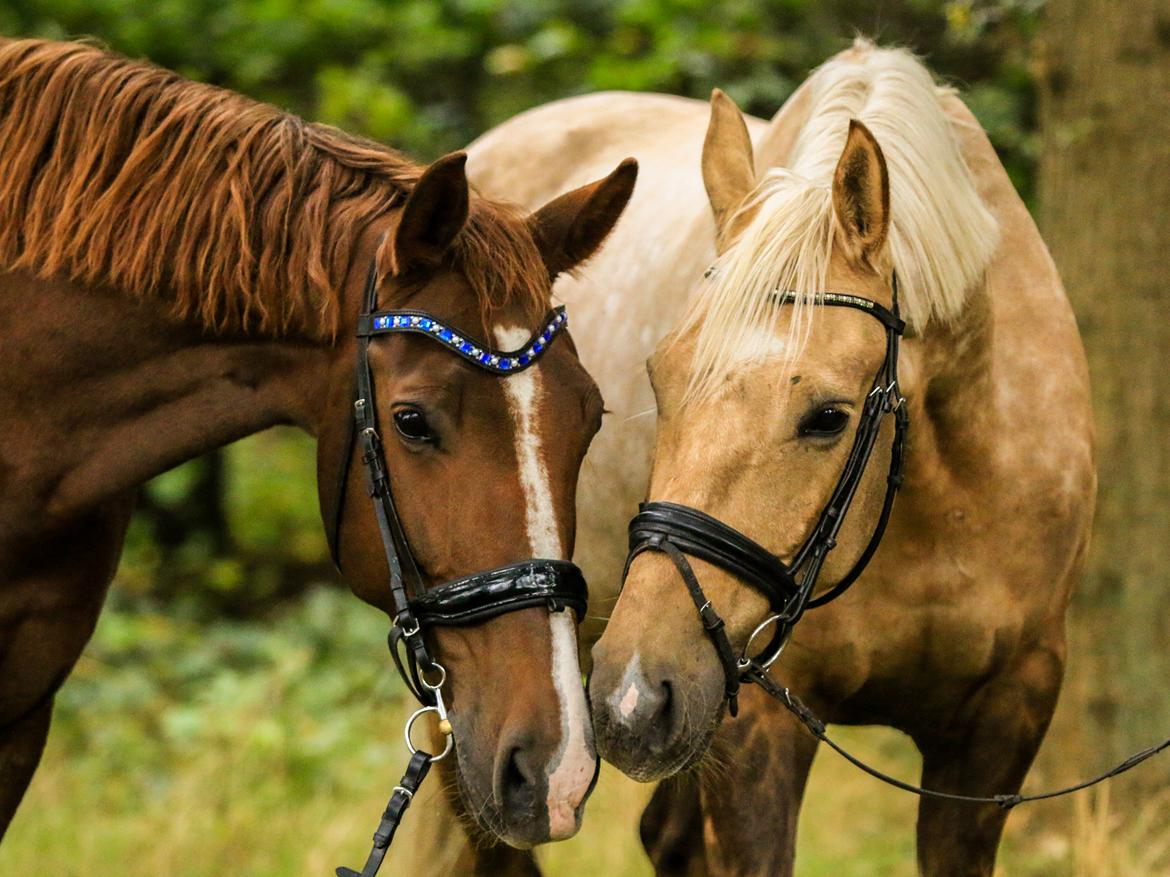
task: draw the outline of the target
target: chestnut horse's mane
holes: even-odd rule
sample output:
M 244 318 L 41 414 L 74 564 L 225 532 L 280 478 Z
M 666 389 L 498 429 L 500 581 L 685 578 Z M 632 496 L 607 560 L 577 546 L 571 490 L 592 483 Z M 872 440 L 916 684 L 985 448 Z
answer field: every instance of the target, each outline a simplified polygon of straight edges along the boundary
M 422 169 L 391 149 L 299 118 L 225 90 L 192 82 L 164 69 L 118 57 L 83 43 L 0 40 L 0 270 L 20 270 L 110 287 L 137 297 L 167 297 L 181 316 L 198 316 L 208 328 L 302 333 L 329 338 L 339 329 L 339 295 L 363 232 L 373 220 L 401 204 Z M 519 298 L 527 311 L 537 312 L 549 302 L 548 276 L 524 219 L 513 208 L 475 197 L 467 226 L 454 245 L 455 267 L 467 277 L 485 312 Z

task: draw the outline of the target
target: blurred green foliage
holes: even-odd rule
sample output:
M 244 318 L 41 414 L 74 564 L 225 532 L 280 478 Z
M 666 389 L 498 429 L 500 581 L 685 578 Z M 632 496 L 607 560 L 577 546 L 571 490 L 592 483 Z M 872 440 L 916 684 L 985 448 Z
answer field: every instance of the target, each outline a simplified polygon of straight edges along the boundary
M 221 621 L 213 626 L 187 619 L 165 607 L 139 600 L 130 612 L 124 595 L 115 594 L 93 643 L 58 697 L 57 741 L 72 751 L 102 751 L 106 769 L 123 781 L 119 792 L 143 804 L 166 793 L 155 770 L 173 767 L 209 748 L 231 747 L 241 763 L 261 772 L 275 765 L 308 786 L 330 781 L 329 755 L 358 741 L 372 702 L 385 708 L 403 696 L 384 659 L 384 622 L 348 595 L 316 588 L 285 609 L 273 613 L 264 626 L 248 622 Z M 370 749 L 370 757 L 393 759 L 398 753 L 383 747 Z
M 1041 0 L 726 0 L 202 0 L 6 0 L 0 7 L 0 32 L 61 37 L 92 35 L 122 53 L 148 58 L 192 78 L 231 88 L 302 114 L 377 138 L 426 159 L 463 145 L 488 128 L 525 109 L 564 96 L 602 89 L 663 91 L 705 98 L 715 85 L 726 89 L 748 112 L 770 116 L 812 68 L 860 33 L 922 51 L 939 74 L 974 88 L 974 102 L 1001 145 L 1029 165 L 1034 111 L 1031 78 L 1024 61 Z
M 91 37 L 122 53 L 151 60 L 189 77 L 236 90 L 311 118 L 368 135 L 427 160 L 465 144 L 490 127 L 528 108 L 557 98 L 602 89 L 661 91 L 706 98 L 714 85 L 726 89 L 746 111 L 766 117 L 775 111 L 813 68 L 860 33 L 916 49 L 940 76 L 964 88 L 968 103 L 989 131 L 1019 189 L 1030 197 L 1036 157 L 1034 84 L 1028 58 L 1042 0 L 594 0 L 0 0 L 0 33 L 12 36 Z M 134 593 L 164 595 L 208 616 L 255 614 L 331 574 L 316 506 L 311 443 L 286 432 L 258 438 L 170 473 L 146 487 L 119 582 Z

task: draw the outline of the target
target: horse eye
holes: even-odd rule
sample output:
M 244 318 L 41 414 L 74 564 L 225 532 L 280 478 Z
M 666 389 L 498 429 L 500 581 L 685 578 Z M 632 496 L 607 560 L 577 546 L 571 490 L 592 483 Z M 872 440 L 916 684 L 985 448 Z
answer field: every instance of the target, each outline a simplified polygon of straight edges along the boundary
M 849 413 L 837 407 L 828 405 L 806 416 L 799 425 L 799 433 L 803 436 L 826 437 L 839 434 L 849 422 Z
M 394 421 L 396 429 L 403 438 L 413 442 L 427 442 L 434 441 L 435 437 L 425 416 L 420 410 L 413 408 L 403 408 L 394 412 Z

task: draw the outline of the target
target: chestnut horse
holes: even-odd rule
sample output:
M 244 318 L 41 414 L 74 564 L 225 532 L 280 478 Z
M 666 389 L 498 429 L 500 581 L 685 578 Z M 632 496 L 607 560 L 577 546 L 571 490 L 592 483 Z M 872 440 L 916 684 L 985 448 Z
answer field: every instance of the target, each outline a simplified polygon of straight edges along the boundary
M 462 152 L 422 169 L 390 149 L 82 44 L 0 40 L 0 406 L 0 790 L 0 832 L 7 827 L 41 756 L 55 695 L 91 634 L 118 560 L 137 487 L 179 463 L 275 424 L 296 424 L 317 438 L 321 505 L 327 521 L 339 519 L 337 556 L 358 597 L 389 611 L 387 564 L 357 448 L 346 445 L 353 404 L 355 331 L 369 265 L 374 264 L 381 307 L 420 307 L 508 350 L 516 337 L 528 338 L 549 307 L 552 280 L 589 257 L 613 227 L 632 189 L 637 167 L 628 162 L 601 182 L 562 196 L 530 216 L 469 193 Z M 381 436 L 405 533 L 427 586 L 526 558 L 567 559 L 573 550 L 577 470 L 602 416 L 602 399 L 566 337 L 523 373 L 501 377 L 477 369 L 425 337 L 395 335 L 369 343 Z M 525 846 L 574 834 L 597 765 L 578 662 L 574 619 L 541 605 L 473 626 L 436 630 L 427 647 L 445 665 L 457 757 L 446 786 L 462 793 L 455 804 L 486 840 Z M 481 857 L 508 860 L 508 850 L 482 843 Z M 401 746 L 398 729 L 388 729 L 387 745 Z M 334 480 L 349 456 L 348 479 Z
M 648 496 L 701 509 L 741 531 L 786 561 L 805 539 L 841 472 L 864 399 L 886 349 L 882 324 L 853 309 L 777 304 L 776 291 L 851 293 L 891 307 L 895 272 L 908 329 L 898 366 L 911 424 L 904 483 L 883 541 L 861 579 L 840 599 L 806 615 L 772 674 L 831 722 L 891 725 L 909 734 L 923 754 L 922 784 L 970 796 L 1014 792 L 1024 779 L 1054 710 L 1065 659 L 1064 615 L 1088 539 L 1096 489 L 1087 372 L 1075 321 L 1041 237 L 982 131 L 967 109 L 910 54 L 859 43 L 820 67 L 767 127 L 745 122 L 727 97 L 715 94 L 701 160 L 705 197 L 696 184 L 704 114 L 694 102 L 626 94 L 577 99 L 534 111 L 492 132 L 472 149 L 475 175 L 488 191 L 514 191 L 507 157 L 518 147 L 548 172 L 524 181 L 527 202 L 618 152 L 638 155 L 649 167 L 627 221 L 585 279 L 563 291 L 576 310 L 582 357 L 610 399 L 635 383 L 633 360 L 664 336 L 649 361 L 658 415 Z M 653 551 L 636 557 L 594 657 L 590 691 L 600 752 L 631 776 L 647 782 L 693 766 L 700 782 L 662 784 L 643 822 L 643 837 L 660 873 L 791 874 L 798 809 L 816 740 L 754 686 L 743 691 L 740 718 L 725 720 L 724 670 L 674 564 Z M 923 799 L 918 817 L 919 867 L 927 875 L 991 875 L 1006 813 L 998 808 Z M 583 560 L 611 553 L 604 570 L 618 573 L 626 550 L 618 528 L 646 487 L 636 479 L 649 429 L 636 418 L 609 444 L 620 460 L 591 459 L 588 478 L 621 480 L 582 490 L 607 502 L 581 508 L 582 536 L 600 535 Z M 821 577 L 820 593 L 841 580 L 864 548 L 882 506 L 893 428 L 887 424 Z M 738 651 L 769 610 L 761 592 L 694 557 L 694 570 Z M 644 384 L 635 392 L 634 416 L 646 397 Z

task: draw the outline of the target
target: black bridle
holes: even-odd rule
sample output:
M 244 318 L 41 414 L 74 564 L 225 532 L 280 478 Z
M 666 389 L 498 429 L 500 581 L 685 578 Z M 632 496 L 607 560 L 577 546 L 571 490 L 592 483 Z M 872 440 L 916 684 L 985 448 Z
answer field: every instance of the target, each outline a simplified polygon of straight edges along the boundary
M 922 797 L 1009 809 L 1023 803 L 1055 798 L 1086 789 L 1128 771 L 1170 747 L 1170 738 L 1136 753 L 1102 773 L 1071 786 L 1034 794 L 965 795 L 921 787 L 892 777 L 857 758 L 828 736 L 826 726 L 796 695 L 773 680 L 767 670 L 777 660 L 804 611 L 821 606 L 840 596 L 860 577 L 882 540 L 901 483 L 909 419 L 897 379 L 898 344 L 906 326 L 899 316 L 897 279 L 894 275 L 892 310 L 868 299 L 832 292 L 806 298 L 809 304 L 855 308 L 879 320 L 886 329 L 886 355 L 864 404 L 851 452 L 838 481 L 815 525 L 789 565 L 741 532 L 699 510 L 669 502 L 644 502 L 629 526 L 630 547 L 623 582 L 635 557 L 649 550 L 665 553 L 677 568 L 693 600 L 723 668 L 729 713 L 735 717 L 740 683 L 755 683 L 799 720 L 810 733 L 855 766 L 884 783 Z M 870 540 L 850 571 L 824 594 L 812 597 L 819 573 L 843 523 L 872 454 L 884 416 L 894 414 L 895 426 L 885 499 Z M 705 595 L 686 556 L 700 558 L 728 572 L 765 595 L 773 612 L 751 632 L 740 656 L 736 655 L 724 628 L 724 622 Z M 757 656 L 747 655 L 754 638 L 773 623 L 776 628 L 770 641 Z M 778 304 L 792 303 L 798 295 L 789 293 L 776 295 Z
M 742 532 L 697 509 L 671 502 L 644 502 L 629 526 L 630 551 L 626 563 L 626 575 L 634 558 L 646 551 L 661 551 L 673 562 L 693 599 L 706 632 L 714 646 L 724 672 L 726 700 L 732 717 L 739 711 L 737 697 L 741 681 L 754 681 L 753 667 L 766 670 L 779 656 L 805 610 L 823 605 L 844 593 L 861 575 L 881 542 L 901 481 L 909 419 L 898 384 L 897 367 L 900 339 L 906 327 L 898 312 L 897 283 L 894 279 L 892 310 L 867 298 L 837 293 L 824 293 L 803 299 L 809 304 L 852 308 L 867 313 L 882 323 L 886 332 L 886 353 L 862 409 L 851 451 L 835 487 L 817 521 L 789 564 L 779 558 Z M 848 574 L 825 593 L 812 597 L 819 574 L 855 497 L 887 413 L 894 415 L 895 427 L 884 505 L 868 544 Z M 741 656 L 737 656 L 726 633 L 724 622 L 704 593 L 687 557 L 696 557 L 721 568 L 765 595 L 772 613 L 752 632 Z M 775 627 L 772 638 L 758 655 L 750 659 L 746 653 L 753 639 L 771 624 Z M 777 294 L 777 305 L 796 302 L 798 294 Z
M 353 413 L 342 452 L 329 537 L 332 557 L 340 570 L 339 541 L 343 505 L 354 442 L 360 442 L 362 460 L 387 562 L 393 625 L 388 639 L 391 655 L 403 680 L 422 707 L 409 718 L 404 732 L 412 757 L 401 784 L 396 787 L 384 813 L 368 861 L 361 872 L 338 867 L 338 877 L 372 877 L 381 865 L 399 822 L 431 765 L 445 757 L 452 749 L 453 737 L 441 691 L 447 672 L 430 654 L 424 636 L 429 627 L 470 625 L 528 607 L 545 606 L 553 613 L 573 609 L 579 621 L 585 615 L 588 589 L 577 565 L 561 559 L 531 559 L 476 573 L 429 589 L 411 550 L 393 498 L 390 474 L 377 424 L 373 378 L 369 362 L 369 346 L 373 338 L 394 334 L 416 334 L 432 340 L 476 367 L 498 376 L 514 375 L 535 364 L 568 325 L 564 307 L 553 309 L 526 344 L 514 351 L 499 351 L 479 342 L 439 318 L 421 310 L 377 310 L 378 275 L 376 262 L 371 263 L 365 288 L 363 308 L 358 320 L 356 386 Z M 446 749 L 436 756 L 414 747 L 410 731 L 416 719 L 426 712 L 434 712 L 447 739 Z

